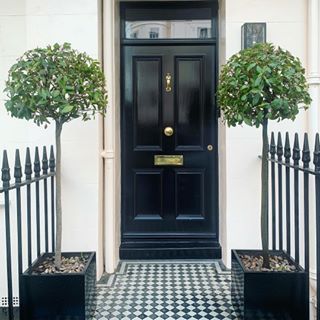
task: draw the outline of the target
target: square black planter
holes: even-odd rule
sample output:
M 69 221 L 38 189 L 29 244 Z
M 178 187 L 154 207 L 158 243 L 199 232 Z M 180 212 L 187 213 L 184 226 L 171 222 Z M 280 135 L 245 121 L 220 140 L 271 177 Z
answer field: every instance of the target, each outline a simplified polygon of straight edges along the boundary
M 247 320 L 268 319 L 272 315 L 275 319 L 282 320 L 292 319 L 293 320 L 309 320 L 309 305 L 308 298 L 309 282 L 307 273 L 298 265 L 283 251 L 271 251 L 270 253 L 276 255 L 283 255 L 296 266 L 297 272 L 259 272 L 247 271 L 243 265 L 239 255 L 261 255 L 261 250 L 232 250 L 232 278 L 231 291 L 232 303 L 239 320 Z
M 47 253 L 43 254 L 34 262 L 32 266 L 23 273 L 20 278 L 20 320 L 60 320 L 64 319 L 83 320 L 89 319 L 90 313 L 95 306 L 96 296 L 95 290 L 96 284 L 96 257 L 95 253 L 87 252 L 85 253 L 63 253 L 63 256 L 69 257 L 72 256 L 89 255 L 89 259 L 83 272 L 79 273 L 65 274 L 48 274 L 42 275 L 32 274 L 32 269 L 48 257 L 52 257 L 53 253 Z

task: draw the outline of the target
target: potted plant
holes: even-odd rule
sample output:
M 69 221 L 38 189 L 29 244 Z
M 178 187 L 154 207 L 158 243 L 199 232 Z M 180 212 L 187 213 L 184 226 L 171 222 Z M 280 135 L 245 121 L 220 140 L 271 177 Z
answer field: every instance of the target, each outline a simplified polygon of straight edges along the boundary
M 261 228 L 262 250 L 232 250 L 232 302 L 240 319 L 257 319 L 257 312 L 275 314 L 277 319 L 288 319 L 282 315 L 288 313 L 294 319 L 304 320 L 309 318 L 307 295 L 308 285 L 307 275 L 301 267 L 294 262 L 292 258 L 283 251 L 268 251 L 268 147 L 268 121 L 273 120 L 295 119 L 301 106 L 306 109 L 311 101 L 305 76 L 305 72 L 299 60 L 288 52 L 271 44 L 258 44 L 232 56 L 222 69 L 218 91 L 218 100 L 225 120 L 230 127 L 244 124 L 258 128 L 262 126 L 262 141 L 261 194 Z
M 61 134 L 63 126 L 74 119 L 90 120 L 97 114 L 105 114 L 107 102 L 107 94 L 105 88 L 105 78 L 98 62 L 90 58 L 87 54 L 78 52 L 71 48 L 70 44 L 66 43 L 62 45 L 57 44 L 28 51 L 11 67 L 5 90 L 9 99 L 4 103 L 7 110 L 12 116 L 22 119 L 32 120 L 39 126 L 49 124 L 52 120 L 55 124 L 56 156 L 56 235 L 55 252 L 43 254 L 34 262 L 32 266 L 21 275 L 20 282 L 20 307 L 21 319 L 54 319 L 67 316 L 85 319 L 88 308 L 89 299 L 92 297 L 96 279 L 95 253 L 61 253 L 62 233 L 61 173 Z

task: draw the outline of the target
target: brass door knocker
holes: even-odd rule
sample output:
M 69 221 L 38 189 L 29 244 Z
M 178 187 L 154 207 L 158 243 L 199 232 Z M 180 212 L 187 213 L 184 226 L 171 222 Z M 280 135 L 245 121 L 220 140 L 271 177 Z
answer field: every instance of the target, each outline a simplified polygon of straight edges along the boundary
M 166 92 L 171 92 L 172 90 L 171 82 L 172 78 L 171 73 L 167 73 L 166 76 Z

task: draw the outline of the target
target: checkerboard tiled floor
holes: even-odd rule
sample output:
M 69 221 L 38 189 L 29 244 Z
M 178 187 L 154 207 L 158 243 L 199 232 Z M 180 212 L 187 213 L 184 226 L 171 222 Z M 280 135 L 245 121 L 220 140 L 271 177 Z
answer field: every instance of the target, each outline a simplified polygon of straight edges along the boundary
M 97 309 L 93 319 L 100 320 L 174 320 L 229 320 L 236 319 L 231 303 L 230 292 L 230 273 L 222 272 L 218 262 L 122 262 L 117 273 L 111 276 L 97 287 Z
M 238 320 L 231 304 L 231 276 L 230 272 L 224 272 L 217 261 L 208 261 L 196 262 L 192 261 L 176 262 L 122 262 L 115 274 L 104 276 L 97 286 L 97 303 L 91 312 L 90 320 L 180 320 Z M 257 312 L 249 319 L 260 320 L 286 320 L 291 319 L 284 315 Z M 7 310 L 0 308 L 0 320 L 8 320 Z M 18 309 L 16 310 L 15 320 L 19 320 Z

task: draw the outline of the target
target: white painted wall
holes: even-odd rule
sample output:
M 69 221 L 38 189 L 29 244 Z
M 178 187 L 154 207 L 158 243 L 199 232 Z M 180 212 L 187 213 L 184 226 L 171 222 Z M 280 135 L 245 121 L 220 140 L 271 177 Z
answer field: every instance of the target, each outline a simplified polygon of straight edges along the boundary
M 0 150 L 7 149 L 12 161 L 14 154 L 14 149 L 54 144 L 54 125 L 50 126 L 45 130 L 23 120 L 12 119 L 7 114 L 4 107 L 4 97 L 2 93 L 8 69 L 21 54 L 28 49 L 55 43 L 70 42 L 73 48 L 86 52 L 94 58 L 98 58 L 98 1 L 86 0 L 0 0 L 0 133 Z M 63 251 L 75 251 L 83 250 L 97 251 L 98 242 L 98 121 L 94 120 L 86 123 L 75 121 L 65 125 L 62 135 L 62 162 L 63 170 L 62 175 L 63 197 Z M 4 284 L 4 248 L 0 246 L 0 283 Z M 3 223 L 4 208 L 0 205 L 0 222 Z M 0 299 L 5 293 L 5 286 L 0 285 Z M 4 244 L 3 233 L 1 234 L 0 244 Z M 1 224 L 0 229 L 4 230 Z
M 0 146 L 1 152 L 3 148 L 13 149 L 16 144 L 25 145 L 29 141 L 28 131 L 25 125 L 8 117 L 3 107 L 3 101 L 4 95 L 3 93 L 4 83 L 9 66 L 13 63 L 17 56 L 23 53 L 26 45 L 25 23 L 25 4 L 23 0 L 9 1 L 1 0 L 0 3 Z M 5 243 L 5 234 L 1 231 L 0 238 L 1 247 L 0 252 L 0 265 L 3 266 L 0 270 L 0 280 L 2 284 L 0 287 L 0 298 L 6 295 L 5 261 L 6 255 L 3 244 Z M 3 201 L 3 195 L 0 195 L 0 229 L 4 231 L 4 212 L 2 207 Z M 21 137 L 15 135 L 16 130 L 22 132 Z M 16 37 L 11 37 L 12 33 L 16 33 Z M 16 297 L 16 289 L 14 294 Z M 2 160 L 2 154 L 0 157 Z M 2 303 L 1 298 L 0 305 Z M 14 220 L 12 222 L 14 225 Z
M 226 217 L 223 217 L 226 221 L 226 245 L 223 249 L 224 262 L 230 267 L 230 249 L 243 248 L 260 248 L 260 242 L 260 161 L 257 156 L 261 153 L 261 129 L 250 128 L 245 126 L 225 129 L 226 139 L 226 190 Z M 241 49 L 241 25 L 246 22 L 267 22 L 267 41 L 283 47 L 302 60 L 303 65 L 307 67 L 307 2 L 303 0 L 284 0 L 280 1 L 274 0 L 226 0 L 225 50 L 227 59 Z M 304 133 L 307 129 L 307 113 L 302 111 L 295 122 L 289 121 L 270 124 L 270 130 L 294 133 L 295 132 Z
M 97 245 L 98 178 L 98 128 L 96 120 L 85 123 L 77 120 L 65 125 L 62 135 L 62 141 L 63 155 L 62 159 L 63 199 L 64 221 L 63 246 L 64 250 L 95 250 Z M 39 46 L 45 46 L 50 43 L 70 42 L 73 48 L 87 53 L 94 58 L 98 59 L 98 39 L 97 2 L 90 0 L 73 1 L 27 0 L 26 11 L 27 41 L 27 50 Z M 54 138 L 52 127 L 50 139 Z M 36 133 L 41 135 L 43 131 Z
M 2 89 L 8 68 L 25 50 L 51 43 L 68 41 L 76 48 L 98 58 L 98 22 L 97 1 L 87 0 L 0 0 L 0 150 L 7 148 L 12 156 L 16 147 L 50 144 L 54 142 L 53 128 L 43 129 L 22 120 L 10 119 L 4 110 Z M 224 262 L 230 267 L 230 249 L 235 248 L 247 248 L 260 247 L 259 211 L 260 203 L 260 164 L 261 134 L 260 130 L 247 127 L 227 128 L 220 124 L 220 219 L 221 223 L 220 232 Z M 63 134 L 63 157 L 64 219 L 63 246 L 65 250 L 97 250 L 98 244 L 98 121 L 92 121 L 85 124 L 78 121 L 65 126 Z M 301 58 L 303 63 L 307 68 L 307 0 L 226 0 L 220 2 L 220 62 L 224 62 L 227 58 L 241 49 L 241 25 L 246 22 L 267 22 L 267 40 L 282 46 Z M 105 45 L 114 45 L 114 49 L 106 47 L 105 53 L 106 69 L 111 105 L 114 110 L 108 113 L 106 121 L 105 151 L 106 163 L 106 212 L 104 224 L 106 230 L 105 239 L 105 264 L 110 273 L 117 264 L 120 229 L 119 224 L 119 187 L 120 183 L 119 140 L 120 123 L 119 118 L 119 58 L 118 15 L 112 3 L 119 1 L 105 0 L 106 11 L 105 30 Z M 271 129 L 285 131 L 302 133 L 308 129 L 306 113 L 302 113 L 295 122 L 286 121 L 279 124 L 271 124 Z M 0 266 L 4 266 L 4 250 L 0 247 Z M 3 223 L 3 210 L 0 203 L 0 223 Z M 4 283 L 2 268 L 0 268 L 0 283 Z M 0 243 L 4 243 L 4 235 L 0 233 Z M 1 285 L 0 298 L 5 288 Z

